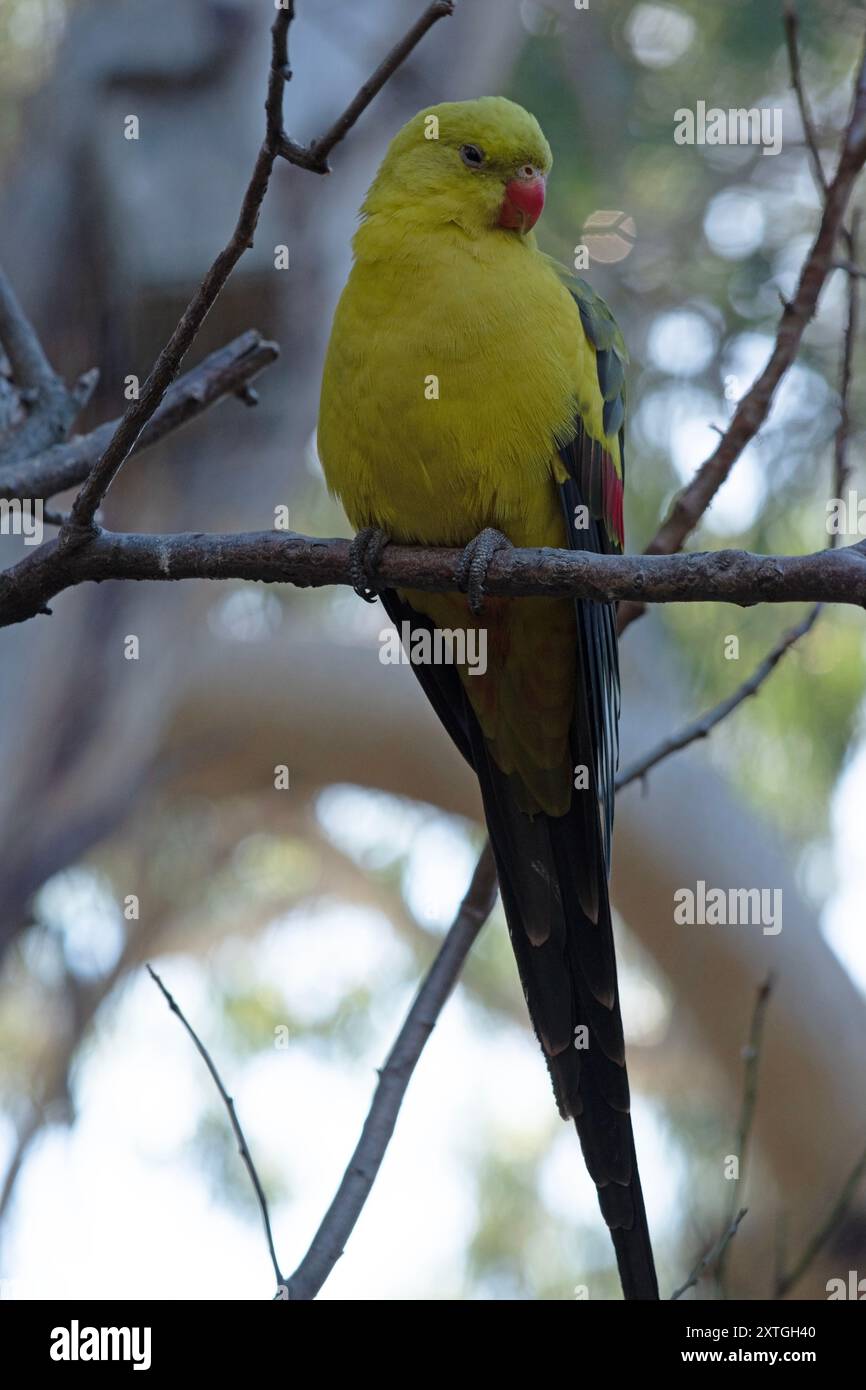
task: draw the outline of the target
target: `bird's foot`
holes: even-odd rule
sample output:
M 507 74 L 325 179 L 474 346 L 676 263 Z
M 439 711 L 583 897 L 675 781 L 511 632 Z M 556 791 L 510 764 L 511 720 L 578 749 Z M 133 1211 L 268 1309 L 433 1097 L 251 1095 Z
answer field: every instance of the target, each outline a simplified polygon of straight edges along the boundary
M 364 528 L 356 534 L 350 546 L 350 574 L 355 592 L 367 602 L 372 603 L 378 599 L 376 589 L 370 586 L 376 583 L 376 573 L 383 551 L 391 541 L 390 536 L 384 531 L 374 526 Z
M 500 550 L 507 548 L 513 548 L 510 539 L 494 528 L 485 528 L 467 544 L 464 550 L 457 574 L 459 588 L 467 594 L 471 612 L 476 616 L 480 615 L 483 609 L 487 573 L 493 556 Z

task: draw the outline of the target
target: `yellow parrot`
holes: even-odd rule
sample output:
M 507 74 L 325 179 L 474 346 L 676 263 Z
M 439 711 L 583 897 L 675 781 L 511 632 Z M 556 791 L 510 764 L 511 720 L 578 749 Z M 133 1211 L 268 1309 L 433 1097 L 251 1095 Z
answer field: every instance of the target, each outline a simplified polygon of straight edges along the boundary
M 427 107 L 394 138 L 362 206 L 351 274 L 336 311 L 322 383 L 317 446 L 327 481 L 357 531 L 352 560 L 357 591 L 373 601 L 377 560 L 387 542 L 465 547 L 461 594 L 385 590 L 379 595 L 398 628 L 475 632 L 486 637 L 487 671 L 445 663 L 412 665 L 437 714 L 479 779 L 505 913 L 530 1016 L 547 1062 L 561 1115 L 573 1118 L 612 1238 L 626 1299 L 659 1298 L 632 1132 L 608 888 L 619 695 L 614 607 L 569 599 L 486 599 L 483 582 L 492 553 L 505 544 L 621 551 L 625 346 L 609 310 L 588 286 L 538 251 L 533 228 L 542 211 L 552 152 L 535 117 L 502 97 Z

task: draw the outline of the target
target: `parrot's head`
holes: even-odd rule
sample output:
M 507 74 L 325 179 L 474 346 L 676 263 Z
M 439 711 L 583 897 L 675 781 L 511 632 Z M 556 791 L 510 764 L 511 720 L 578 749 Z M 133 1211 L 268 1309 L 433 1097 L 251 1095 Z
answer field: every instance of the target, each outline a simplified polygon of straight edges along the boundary
M 486 97 L 470 101 L 446 103 L 424 109 L 408 122 L 393 140 L 362 208 L 362 216 L 395 216 L 424 229 L 454 223 L 474 238 L 495 229 L 523 237 L 536 224 L 544 205 L 546 179 L 552 164 L 552 152 L 536 119 L 520 106 L 502 97 Z

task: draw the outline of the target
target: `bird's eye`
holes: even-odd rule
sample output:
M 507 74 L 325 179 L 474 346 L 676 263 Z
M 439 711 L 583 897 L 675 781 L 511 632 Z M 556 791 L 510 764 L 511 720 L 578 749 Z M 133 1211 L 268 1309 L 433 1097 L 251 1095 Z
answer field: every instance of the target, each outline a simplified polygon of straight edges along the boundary
M 478 146 L 471 144 L 467 144 L 460 147 L 460 155 L 464 163 L 471 168 L 478 168 L 482 166 L 485 158 L 484 153 Z

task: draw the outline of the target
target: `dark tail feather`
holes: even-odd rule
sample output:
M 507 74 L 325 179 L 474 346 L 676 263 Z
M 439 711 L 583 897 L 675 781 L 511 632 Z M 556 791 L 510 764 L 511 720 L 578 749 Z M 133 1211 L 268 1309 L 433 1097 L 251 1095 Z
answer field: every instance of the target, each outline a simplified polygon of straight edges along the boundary
M 564 817 L 528 816 L 519 810 L 510 782 L 493 761 L 454 667 L 416 664 L 413 669 L 450 736 L 479 777 L 504 909 L 530 1016 L 546 1060 L 561 1115 L 574 1118 L 587 1167 L 597 1186 L 602 1213 L 611 1231 L 624 1295 L 627 1300 L 657 1300 L 659 1295 L 634 1146 L 607 885 L 605 842 L 594 791 L 574 796 L 571 810 Z M 432 624 L 393 591 L 384 591 L 381 598 L 392 620 L 432 629 Z M 577 728 L 578 746 L 589 747 L 588 730 Z M 578 706 L 577 722 L 588 719 L 587 709 Z M 585 1028 L 587 1047 L 577 1047 Z M 593 692 L 592 698 L 602 707 L 603 697 Z
M 611 1231 L 624 1297 L 628 1300 L 658 1300 L 659 1294 L 634 1145 L 603 848 L 597 818 L 588 819 L 579 801 L 565 817 L 538 815 L 530 818 L 518 809 L 507 779 L 492 761 L 477 725 L 470 733 L 507 921 L 532 1022 L 545 1056 L 561 1115 L 574 1118 L 587 1168 L 597 1186 L 601 1211 Z M 589 898 L 598 911 L 594 922 L 585 906 Z
M 632 1160 L 634 1177 L 629 1187 L 629 1195 L 633 1216 L 630 1226 L 611 1227 L 611 1231 L 623 1293 L 626 1300 L 659 1300 L 659 1293 L 654 1261 L 634 1147 L 632 1138 Z M 599 1196 L 603 1214 L 605 1205 L 604 1194 L 600 1189 Z

